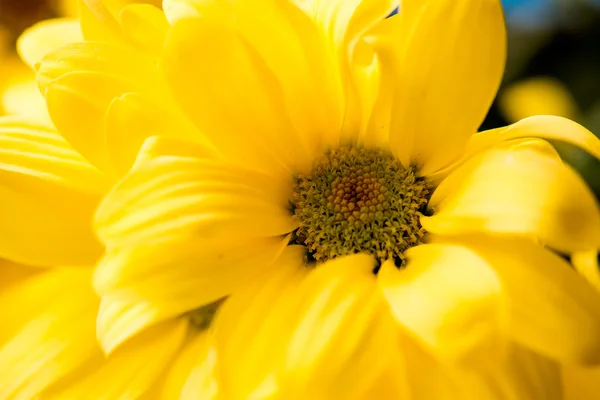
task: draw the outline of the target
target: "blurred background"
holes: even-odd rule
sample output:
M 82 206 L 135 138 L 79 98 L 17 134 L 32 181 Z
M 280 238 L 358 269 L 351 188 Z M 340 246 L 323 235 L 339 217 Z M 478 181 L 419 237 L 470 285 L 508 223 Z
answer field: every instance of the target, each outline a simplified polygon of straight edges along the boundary
M 551 114 L 564 116 L 579 122 L 596 134 L 600 134 L 600 0 L 503 0 L 509 33 L 509 55 L 503 84 L 499 94 L 482 127 L 486 129 L 502 126 L 531 115 L 540 114 Z M 10 113 L 23 108 L 22 102 L 31 101 L 29 96 L 20 97 L 19 93 L 31 89 L 31 72 L 20 63 L 14 53 L 15 42 L 20 33 L 35 22 L 49 18 L 76 15 L 77 0 L 0 0 L 0 113 Z M 577 149 L 564 145 L 556 144 L 562 156 L 581 173 L 600 200 L 600 162 Z

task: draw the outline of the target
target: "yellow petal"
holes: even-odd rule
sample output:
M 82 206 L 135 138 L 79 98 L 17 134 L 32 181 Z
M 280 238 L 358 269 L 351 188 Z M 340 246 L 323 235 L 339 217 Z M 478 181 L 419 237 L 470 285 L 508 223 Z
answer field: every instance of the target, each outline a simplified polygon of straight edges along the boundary
M 284 289 L 273 293 L 273 304 L 279 305 L 271 313 L 264 306 L 264 302 L 258 302 L 265 323 L 270 329 L 259 329 L 252 342 L 260 349 L 268 349 L 270 356 L 266 367 L 261 367 L 261 372 L 270 372 L 252 394 L 257 395 L 263 391 L 267 392 L 279 389 L 283 398 L 356 398 L 369 389 L 395 355 L 392 351 L 397 332 L 384 300 L 376 286 L 372 272 L 374 261 L 369 255 L 357 255 L 334 260 L 319 267 L 299 283 L 295 289 Z M 259 360 L 250 350 L 244 354 L 248 359 L 239 362 L 246 363 Z M 241 382 L 248 374 L 237 374 Z M 250 308 L 248 312 L 259 313 L 259 309 Z M 215 329 L 219 329 L 219 316 L 216 321 Z M 256 328 L 257 322 L 247 322 Z
M 162 376 L 182 344 L 186 333 L 187 321 L 180 319 L 176 319 L 150 328 L 133 338 L 112 354 L 93 372 L 82 379 L 71 383 L 64 391 L 52 392 L 47 396 L 51 399 L 118 399 L 125 398 L 136 399 L 149 390 L 158 378 Z
M 475 154 L 483 150 L 496 146 L 504 141 L 522 138 L 540 138 L 548 140 L 553 140 L 568 143 L 581 148 L 596 158 L 600 160 L 600 139 L 587 129 L 573 121 L 568 119 L 556 116 L 534 116 L 522 120 L 506 127 L 482 132 L 472 136 L 469 142 L 467 150 L 467 156 Z
M 20 56 L 28 65 L 32 67 L 51 51 L 70 43 L 79 42 L 83 40 L 79 23 L 77 20 L 68 18 L 55 19 L 45 20 L 36 24 L 24 32 L 20 37 L 17 43 L 17 48 Z
M 424 351 L 408 341 L 404 341 L 403 353 L 405 358 L 407 381 L 413 399 L 444 400 L 470 400 L 475 399 L 498 400 L 562 400 L 562 392 L 559 369 L 555 363 L 535 353 L 515 344 L 511 344 L 506 355 L 503 359 L 492 359 L 487 369 L 464 369 L 457 365 L 440 363 Z
M 501 290 L 501 285 L 495 273 L 485 261 L 468 249 L 458 246 L 439 244 L 417 246 L 407 251 L 408 263 L 405 269 L 399 270 L 391 260 L 383 264 L 378 275 L 378 281 L 398 323 L 405 327 L 416 340 L 424 343 L 437 355 L 451 358 L 455 361 L 482 360 L 493 357 L 494 353 L 502 353 L 503 334 L 502 327 L 505 323 L 506 315 Z
M 34 78 L 35 74 L 31 71 L 31 79 L 22 80 L 12 83 L 2 91 L 0 102 L 3 110 L 6 115 L 18 115 L 37 120 L 47 124 L 51 124 L 51 120 L 47 110 L 46 102 L 40 91 L 37 83 Z
M 394 36 L 380 38 L 379 51 L 384 72 L 383 82 L 393 82 L 393 97 L 392 118 L 390 124 L 390 142 L 392 150 L 404 165 L 416 164 L 421 167 L 420 173 L 426 176 L 444 167 L 460 157 L 469 138 L 476 131 L 486 115 L 502 78 L 506 53 L 506 35 L 500 0 L 436 0 L 425 3 L 420 0 L 403 1 L 399 14 L 391 18 L 398 26 Z
M 372 66 L 373 58 L 373 50 L 362 43 L 365 33 L 391 13 L 397 5 L 398 1 L 386 0 L 371 0 L 367 1 L 353 0 L 318 0 L 307 2 L 309 12 L 330 41 L 338 63 L 340 72 L 342 76 L 346 100 L 342 141 L 347 142 L 356 142 L 362 135 L 373 106 L 373 89 L 378 87 L 374 83 L 376 72 Z
M 166 45 L 163 61 L 164 68 L 175 97 L 187 115 L 216 146 L 219 151 L 232 161 L 250 167 L 281 174 L 308 170 L 311 166 L 313 146 L 308 143 L 306 134 L 295 127 L 286 112 L 284 89 L 257 48 L 252 47 L 229 23 L 227 11 L 214 5 L 207 8 L 202 18 L 191 18 L 177 21 L 170 32 Z
M 114 168 L 111 162 L 105 136 L 105 115 L 113 99 L 125 93 L 136 92 L 155 99 L 164 97 L 164 82 L 158 73 L 158 69 L 151 59 L 134 50 L 110 43 L 83 42 L 71 44 L 48 54 L 37 66 L 37 75 L 41 90 L 46 98 L 48 110 L 54 123 L 67 140 L 82 154 L 101 169 L 114 173 Z M 73 113 L 77 113 L 78 118 L 73 118 Z
M 585 368 L 569 366 L 565 366 L 562 370 L 562 383 L 564 390 L 564 400 L 576 400 L 595 399 L 600 391 L 600 368 Z
M 42 271 L 40 269 L 11 262 L 7 260 L 0 259 L 0 293 L 2 293 L 12 286 L 20 283 L 25 280 Z
M 161 391 L 160 399 L 167 400 L 177 399 L 186 400 L 212 400 L 217 398 L 219 386 L 216 376 L 217 370 L 216 366 L 217 362 L 217 358 L 216 351 L 212 343 L 212 335 L 206 331 L 195 333 L 182 348 L 179 355 L 170 368 L 163 387 Z
M 72 72 L 93 72 L 112 77 L 116 80 L 127 83 L 131 89 L 137 89 L 143 92 L 152 89 L 159 89 L 160 80 L 156 66 L 152 60 L 141 53 L 118 44 L 101 42 L 82 42 L 68 44 L 49 53 L 35 65 L 40 85 L 44 92 L 46 86 L 54 80 Z M 78 90 L 77 85 L 71 88 Z
M 96 270 L 94 281 L 96 289 L 103 297 L 98 317 L 97 335 L 105 352 L 110 353 L 124 341 L 141 330 L 155 323 L 186 313 L 231 294 L 254 279 L 262 279 L 276 267 L 272 264 L 287 244 L 289 238 L 271 238 L 267 239 L 232 239 L 217 242 L 213 241 L 193 240 L 176 243 L 140 243 L 128 250 L 111 249 Z
M 581 178 L 570 168 L 546 153 L 525 147 L 519 148 L 491 150 L 473 158 L 460 167 L 441 183 L 434 193 L 429 204 L 434 211 L 434 216 L 421 218 L 421 223 L 426 230 L 438 234 L 459 234 L 479 232 L 510 234 L 533 238 L 559 251 L 570 252 L 597 249 L 600 244 L 600 211 L 593 195 Z
M 589 251 L 587 252 L 582 252 L 576 253 L 571 255 L 571 261 L 573 265 L 579 273 L 583 275 L 589 282 L 599 290 L 600 290 L 600 269 L 598 251 Z
M 198 143 L 162 136 L 153 136 L 146 139 L 139 150 L 134 163 L 131 168 L 135 170 L 144 168 L 147 163 L 154 159 L 165 156 L 169 156 L 217 160 L 224 163 L 224 160 L 209 143 Z
M 571 119 L 576 119 L 578 112 L 577 105 L 573 97 L 563 83 L 554 78 L 546 77 L 537 77 L 518 81 L 510 85 L 503 91 L 499 97 L 499 106 L 506 119 L 511 122 L 516 122 L 524 118 L 537 115 L 556 115 Z
M 282 372 L 286 387 L 299 388 L 311 387 L 313 382 L 317 392 L 321 390 L 330 396 L 340 393 L 342 398 L 352 394 L 356 396 L 366 389 L 387 366 L 389 358 L 394 357 L 393 347 L 396 337 L 393 321 L 383 297 L 377 288 L 372 273 L 373 259 L 366 255 L 356 255 L 334 260 L 321 266 L 298 287 L 296 308 L 288 310 L 294 317 L 280 332 L 284 335 L 289 332 L 284 368 Z
M 132 1 L 110 0 L 103 1 L 101 0 L 79 0 L 79 16 L 82 32 L 85 40 L 92 41 L 92 40 L 120 42 L 122 39 L 119 25 L 115 18 L 115 16 L 118 12 L 126 3 L 130 3 Z
M 478 237 L 462 238 L 458 241 L 468 247 L 493 267 L 500 279 L 510 308 L 510 319 L 507 325 L 508 332 L 516 341 L 541 354 L 557 359 L 564 363 L 595 364 L 600 363 L 600 294 L 563 259 L 546 249 L 528 240 Z
M 220 369 L 223 382 L 223 390 L 230 398 L 246 398 L 251 393 L 259 398 L 276 392 L 278 386 L 270 379 L 275 363 L 282 361 L 275 357 L 274 350 L 279 342 L 278 338 L 268 337 L 281 326 L 281 318 L 289 318 L 286 307 L 289 296 L 311 271 L 305 264 L 306 249 L 301 246 L 288 246 L 276 262 L 269 277 L 263 280 L 247 285 L 227 299 L 217 315 L 214 325 L 218 356 L 222 365 Z M 248 346 L 248 336 L 254 337 L 253 346 Z M 263 354 L 270 354 L 269 358 L 264 358 Z M 263 336 L 266 340 L 260 340 Z
M 0 187 L 0 219 L 3 225 L 0 235 L 0 256 L 27 264 L 49 266 L 59 264 L 93 264 L 100 254 L 101 247 L 91 229 L 92 215 L 101 195 L 108 187 L 109 181 L 68 145 L 66 141 L 53 129 L 37 122 L 15 117 L 0 118 L 0 176 L 2 180 Z
M 119 20 L 122 32 L 125 37 L 138 48 L 158 59 L 160 56 L 168 31 L 169 25 L 163 12 L 157 7 L 147 4 L 133 4 L 125 7 L 119 13 Z
M 158 104 L 148 97 L 137 93 L 127 93 L 112 100 L 106 112 L 104 121 L 107 146 L 113 163 L 119 173 L 126 173 L 134 162 L 138 162 L 142 156 L 139 152 L 145 140 L 152 135 L 161 135 L 160 138 L 153 139 L 152 149 L 156 150 L 157 146 L 165 144 L 171 138 L 177 138 L 189 141 L 177 147 L 184 149 L 203 147 L 205 155 L 214 152 L 211 145 L 187 118 L 179 113 L 177 109 L 168 109 Z M 147 152 L 144 157 L 147 158 L 150 149 L 147 145 L 143 150 Z M 199 143 L 190 143 L 190 141 Z
M 224 237 L 252 237 L 284 235 L 296 228 L 287 204 L 289 189 L 264 174 L 213 160 L 166 156 L 154 159 L 136 170 L 114 188 L 107 196 L 97 212 L 97 231 L 104 243 L 127 243 L 168 238 L 180 238 L 196 240 Z
M 94 324 L 98 301 L 90 285 L 90 271 L 83 269 L 56 269 L 51 272 L 40 274 L 2 294 L 0 300 L 1 310 L 11 309 L 8 315 L 3 311 L 3 331 L 10 329 L 14 330 L 14 336 L 0 346 L 0 398 L 21 399 L 35 399 L 40 392 L 88 362 L 99 358 L 100 354 L 94 335 Z
M 179 20 L 189 17 L 199 17 L 201 14 L 202 7 L 206 2 L 194 0 L 163 0 L 162 7 L 166 18 L 171 25 L 175 24 Z
M 343 116 L 344 99 L 342 86 L 343 82 L 338 69 L 336 56 L 313 21 L 304 12 L 291 2 L 245 0 L 233 2 L 218 2 L 218 8 L 208 2 L 202 2 L 183 0 L 165 1 L 163 6 L 168 17 L 173 23 L 186 16 L 206 16 L 210 12 L 222 12 L 221 21 L 226 21 L 255 49 L 281 86 L 283 106 L 293 125 L 299 132 L 309 149 L 321 151 L 323 147 L 337 144 Z M 275 36 L 270 32 L 279 32 Z

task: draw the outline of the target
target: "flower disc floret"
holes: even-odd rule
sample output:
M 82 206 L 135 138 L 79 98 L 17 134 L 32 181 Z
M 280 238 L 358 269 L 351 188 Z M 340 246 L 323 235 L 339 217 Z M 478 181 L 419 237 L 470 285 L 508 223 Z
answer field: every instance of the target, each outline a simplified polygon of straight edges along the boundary
M 413 167 L 405 168 L 390 153 L 380 149 L 347 146 L 330 150 L 320 159 L 316 161 L 310 174 L 296 176 L 292 202 L 299 227 L 296 232 L 297 240 L 306 245 L 316 260 L 323 261 L 345 255 L 365 252 L 374 255 L 378 261 L 393 259 L 402 264 L 404 259 L 403 254 L 405 250 L 420 243 L 425 233 L 419 221 L 430 196 L 430 191 L 423 180 L 417 177 Z

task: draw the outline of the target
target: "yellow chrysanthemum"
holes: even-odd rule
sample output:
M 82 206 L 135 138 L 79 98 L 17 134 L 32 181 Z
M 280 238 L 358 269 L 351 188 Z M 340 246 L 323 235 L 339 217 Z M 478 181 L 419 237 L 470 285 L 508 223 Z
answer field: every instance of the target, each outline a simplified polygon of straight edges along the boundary
M 515 122 L 521 119 L 532 116 L 542 114 L 549 114 L 561 116 L 574 120 L 578 120 L 580 112 L 573 97 L 564 84 L 557 80 L 549 77 L 536 77 L 514 83 L 505 88 L 499 98 L 499 105 L 502 112 L 508 121 Z
M 561 375 L 563 365 L 592 366 L 600 363 L 600 295 L 557 254 L 596 251 L 600 244 L 600 211 L 588 188 L 543 139 L 570 141 L 600 158 L 600 143 L 591 133 L 571 121 L 556 117 L 533 117 L 502 129 L 474 134 L 493 99 L 503 71 L 505 39 L 501 8 L 498 0 L 404 0 L 399 15 L 384 19 L 396 5 L 394 1 L 236 1 L 164 0 L 163 11 L 148 5 L 128 5 L 119 11 L 90 0 L 81 20 L 85 42 L 66 45 L 37 64 L 38 79 L 54 124 L 73 147 L 97 168 L 81 162 L 75 168 L 55 147 L 43 148 L 43 166 L 28 151 L 18 150 L 9 170 L 21 168 L 37 181 L 21 185 L 19 193 L 42 198 L 25 204 L 20 197 L 8 198 L 1 207 L 16 224 L 0 239 L 0 256 L 25 263 L 46 263 L 47 254 L 29 249 L 28 231 L 56 230 L 69 240 L 48 237 L 43 250 L 55 257 L 52 264 L 88 263 L 85 250 L 98 251 L 98 243 L 60 224 L 82 222 L 104 190 L 95 187 L 122 177 L 97 210 L 96 229 L 107 249 L 92 278 L 101 299 L 96 330 L 101 347 L 109 356 L 100 368 L 63 368 L 50 379 L 23 360 L 22 378 L 61 398 L 98 398 L 160 393 L 166 398 L 465 398 L 562 398 Z M 23 130 L 29 144 L 43 144 L 36 130 Z M 177 357 L 164 381 L 151 385 L 173 358 Z M 43 189 L 57 182 L 66 185 L 64 194 Z M 101 175 L 93 178 L 81 173 L 84 164 Z M 23 342 L 4 346 L 19 355 Z

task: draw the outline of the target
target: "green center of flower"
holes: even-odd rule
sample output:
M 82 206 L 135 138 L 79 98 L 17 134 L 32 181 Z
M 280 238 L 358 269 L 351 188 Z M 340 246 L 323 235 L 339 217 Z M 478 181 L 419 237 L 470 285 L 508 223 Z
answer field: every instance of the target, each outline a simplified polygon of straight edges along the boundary
M 418 221 L 430 197 L 430 191 L 423 180 L 417 177 L 412 167 L 407 169 L 389 153 L 382 150 L 357 147 L 341 147 L 327 152 L 322 158 L 316 161 L 310 175 L 298 175 L 295 180 L 294 194 L 292 200 L 294 211 L 299 227 L 296 232 L 296 241 L 305 245 L 317 261 L 324 261 L 337 257 L 357 253 L 371 253 L 380 262 L 393 258 L 399 266 L 404 262 L 403 251 L 420 243 L 425 232 Z

